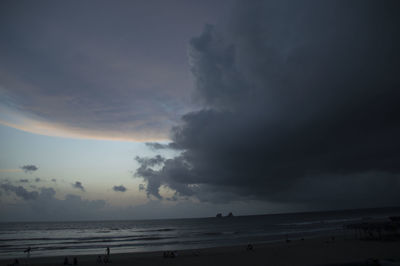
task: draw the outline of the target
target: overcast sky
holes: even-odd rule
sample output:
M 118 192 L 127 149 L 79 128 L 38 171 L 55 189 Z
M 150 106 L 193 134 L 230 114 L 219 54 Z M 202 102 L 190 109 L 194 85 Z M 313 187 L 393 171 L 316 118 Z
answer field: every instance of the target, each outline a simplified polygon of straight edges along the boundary
M 400 107 L 399 2 L 391 1 L 91 1 L 69 2 L 39 1 L 2 1 L 0 5 L 0 192 L 0 220 L 133 219 L 214 216 L 216 212 L 243 214 L 395 206 L 400 205 Z

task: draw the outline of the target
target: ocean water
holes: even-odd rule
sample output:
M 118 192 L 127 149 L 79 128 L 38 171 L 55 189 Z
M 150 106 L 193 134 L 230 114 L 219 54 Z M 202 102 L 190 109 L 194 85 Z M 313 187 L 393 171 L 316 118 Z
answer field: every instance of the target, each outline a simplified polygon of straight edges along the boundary
M 302 213 L 244 216 L 217 218 L 173 219 L 165 220 L 115 221 L 54 222 L 10 223 L 0 223 L 0 259 L 9 258 L 21 258 L 26 256 L 23 251 L 28 247 L 32 248 L 31 257 L 67 255 L 94 254 L 102 255 L 109 246 L 112 253 L 176 250 L 235 245 L 245 245 L 249 243 L 261 243 L 277 241 L 283 241 L 287 238 L 295 239 L 344 233 L 343 225 L 370 219 L 380 219 L 395 215 L 400 215 L 400 208 L 380 209 Z

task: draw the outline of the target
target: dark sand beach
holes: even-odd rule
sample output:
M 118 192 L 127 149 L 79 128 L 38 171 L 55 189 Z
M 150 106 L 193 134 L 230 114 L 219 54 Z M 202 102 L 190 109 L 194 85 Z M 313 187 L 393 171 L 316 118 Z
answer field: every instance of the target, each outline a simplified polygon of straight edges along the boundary
M 174 258 L 163 258 L 163 252 L 128 253 L 116 254 L 111 254 L 110 259 L 112 260 L 107 265 L 181 265 L 205 265 L 209 266 L 216 265 L 324 265 L 378 265 L 400 265 L 400 241 L 357 240 L 349 236 L 339 236 L 333 240 L 326 237 L 322 238 L 306 239 L 302 240 L 298 239 L 293 240 L 288 243 L 284 241 L 274 243 L 254 245 L 254 250 L 248 251 L 245 246 L 222 247 L 194 250 L 187 250 L 177 251 L 177 256 Z M 23 258 L 19 259 L 20 264 L 33 265 L 63 265 L 64 257 L 41 257 L 36 258 L 33 254 L 29 261 Z M 97 255 L 86 255 L 82 256 L 77 256 L 78 261 L 78 265 L 105 265 L 105 263 L 96 263 Z M 9 259 L 0 261 L 0 265 L 10 265 L 14 261 Z M 74 255 L 69 256 L 69 263 L 72 264 Z

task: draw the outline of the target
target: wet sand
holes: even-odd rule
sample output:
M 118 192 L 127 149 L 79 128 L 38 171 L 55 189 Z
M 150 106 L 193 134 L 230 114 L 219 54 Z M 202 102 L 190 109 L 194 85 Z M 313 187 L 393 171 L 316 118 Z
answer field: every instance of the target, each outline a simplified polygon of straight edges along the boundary
M 78 265 L 111 265 L 118 266 L 133 265 L 137 266 L 144 265 L 200 265 L 204 266 L 223 265 L 318 265 L 338 264 L 365 265 L 374 265 L 375 262 L 371 259 L 379 260 L 382 265 L 400 265 L 400 241 L 375 241 L 371 240 L 367 241 L 357 240 L 347 236 L 336 237 L 334 241 L 327 238 L 320 238 L 300 240 L 293 240 L 288 243 L 284 241 L 280 242 L 265 244 L 254 244 L 254 250 L 250 251 L 246 250 L 246 246 L 222 247 L 194 250 L 185 250 L 177 252 L 177 257 L 173 258 L 163 258 L 163 252 L 132 253 L 114 254 L 110 255 L 111 262 L 106 264 L 96 262 L 97 255 L 85 255 L 77 256 L 78 261 Z M 19 259 L 20 265 L 63 265 L 64 257 L 47 257 L 35 258 L 33 253 L 29 261 L 23 258 Z M 9 259 L 0 261 L 0 265 L 9 265 L 13 263 L 13 260 Z M 67 258 L 72 265 L 73 254 Z

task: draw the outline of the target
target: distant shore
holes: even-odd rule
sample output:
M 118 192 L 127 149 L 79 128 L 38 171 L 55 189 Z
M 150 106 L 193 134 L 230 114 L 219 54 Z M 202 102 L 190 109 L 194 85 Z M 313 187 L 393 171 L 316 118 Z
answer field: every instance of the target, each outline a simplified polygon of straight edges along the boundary
M 77 255 L 78 265 L 111 265 L 115 266 L 134 265 L 205 265 L 209 266 L 218 265 L 316 265 L 342 264 L 363 265 L 367 263 L 372 265 L 378 261 L 395 265 L 400 263 L 400 241 L 357 240 L 348 235 L 346 236 L 336 236 L 333 240 L 332 238 L 324 237 L 309 239 L 294 239 L 288 242 L 284 241 L 266 244 L 253 244 L 254 250 L 247 250 L 246 246 L 219 247 L 194 250 L 187 250 L 177 251 L 177 256 L 174 258 L 163 258 L 163 251 L 157 252 L 130 253 L 110 254 L 110 263 L 105 264 L 96 262 L 98 255 Z M 29 265 L 33 266 L 46 265 L 63 265 L 65 256 L 45 257 L 36 258 L 32 256 L 28 262 L 26 258 L 19 258 L 20 265 Z M 0 266 L 13 264 L 12 259 L 0 260 Z M 68 257 L 70 265 L 72 265 L 74 255 Z

